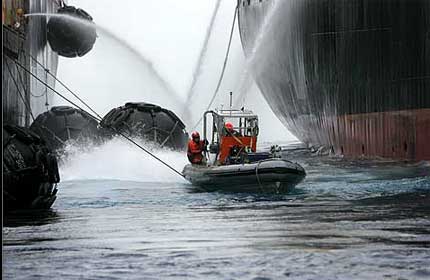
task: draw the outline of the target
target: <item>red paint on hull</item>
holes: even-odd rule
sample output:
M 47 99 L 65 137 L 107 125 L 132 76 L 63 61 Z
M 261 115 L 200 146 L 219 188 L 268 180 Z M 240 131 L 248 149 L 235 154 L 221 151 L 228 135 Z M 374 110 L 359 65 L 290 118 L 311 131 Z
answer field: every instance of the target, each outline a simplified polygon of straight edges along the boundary
M 330 134 L 331 141 L 334 145 L 335 152 L 349 157 L 379 157 L 410 160 L 430 160 L 430 109 L 419 109 L 415 110 L 407 110 L 388 112 L 380 112 L 339 116 Z M 344 133 L 334 133 L 335 129 Z M 336 140 L 335 134 L 339 135 Z

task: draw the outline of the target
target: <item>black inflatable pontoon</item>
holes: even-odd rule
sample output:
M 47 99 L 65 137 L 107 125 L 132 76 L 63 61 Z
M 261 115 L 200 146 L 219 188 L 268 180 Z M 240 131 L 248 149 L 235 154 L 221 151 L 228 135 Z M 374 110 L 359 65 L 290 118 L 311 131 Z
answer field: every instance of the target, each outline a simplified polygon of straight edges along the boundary
M 304 169 L 296 163 L 281 159 L 274 158 L 251 163 L 225 165 L 217 166 L 193 165 L 186 165 L 183 171 L 184 177 L 194 185 L 199 187 L 203 190 L 211 191 L 218 190 L 229 192 L 262 192 L 277 193 L 286 192 L 292 188 L 302 180 L 306 174 Z
M 231 109 L 227 110 L 206 111 L 203 116 L 203 139 L 207 140 L 208 131 L 211 133 L 209 149 L 207 156 L 211 154 L 209 164 L 190 164 L 185 166 L 182 173 L 187 180 L 202 190 L 211 191 L 216 190 L 230 192 L 255 192 L 276 193 L 287 192 L 306 177 L 305 170 L 298 164 L 281 158 L 280 149 L 277 145 L 271 147 L 270 152 L 256 152 L 257 138 L 259 133 L 258 118 L 252 111 L 243 108 L 240 110 Z M 208 116 L 212 119 L 212 126 L 208 129 Z M 226 124 L 228 123 L 230 128 Z

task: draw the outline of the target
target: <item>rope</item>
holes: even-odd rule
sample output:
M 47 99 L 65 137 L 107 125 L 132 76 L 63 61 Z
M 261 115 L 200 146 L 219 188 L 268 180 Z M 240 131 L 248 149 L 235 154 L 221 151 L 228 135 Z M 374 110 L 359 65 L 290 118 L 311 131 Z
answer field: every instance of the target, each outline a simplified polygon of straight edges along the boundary
M 257 181 L 259 185 L 260 190 L 263 191 L 263 187 L 260 180 L 258 173 L 258 170 L 259 166 L 262 162 L 263 161 L 259 161 L 257 165 L 255 170 L 256 174 Z
M 226 52 L 222 69 L 216 88 L 210 101 L 205 111 L 209 110 L 211 107 L 219 91 L 219 89 L 223 79 L 226 67 L 228 60 L 230 50 L 233 36 L 234 32 L 234 28 L 238 12 L 238 4 L 235 9 L 235 11 L 231 28 L 229 40 L 228 45 Z M 199 124 L 200 124 L 203 119 L 203 115 L 193 127 L 192 131 L 193 129 L 194 131 Z
M 21 75 L 21 72 L 19 71 L 17 66 L 15 64 L 15 67 L 17 71 L 19 80 L 24 91 L 24 92 L 26 95 L 27 96 L 28 91 L 29 91 L 25 84 Z
M 54 139 L 61 144 L 62 144 L 66 143 L 60 138 L 51 130 L 45 126 L 44 125 L 40 125 L 38 126 L 42 128 L 52 135 L 53 139 Z
M 205 37 L 204 42 L 193 73 L 193 78 L 190 86 L 187 93 L 187 96 L 185 104 L 189 104 L 188 103 L 194 95 L 195 93 L 194 89 L 198 79 L 199 74 L 200 74 L 203 62 L 203 60 L 205 57 L 207 52 L 207 48 L 212 32 L 221 2 L 221 0 L 217 0 L 216 5 L 215 3 L 215 8 L 211 17 L 210 23 L 207 31 Z
M 45 101 L 46 111 L 49 111 L 49 106 L 50 106 L 49 102 L 48 91 L 47 87 L 45 85 Z M 49 60 L 48 56 L 49 54 L 46 50 L 44 53 L 43 61 L 44 61 L 47 65 Z M 44 81 L 45 80 L 47 84 L 48 82 L 48 72 L 46 68 L 45 71 Z M 45 30 L 46 36 L 48 36 L 47 34 L 48 30 L 47 29 Z M 36 73 L 37 75 L 37 70 Z
M 179 122 L 180 121 L 176 121 L 175 125 L 173 127 L 166 138 L 165 139 L 161 144 L 160 147 L 163 147 L 165 145 L 172 135 L 177 126 Z
M 27 54 L 23 53 L 26 55 L 36 62 L 36 64 L 37 64 L 45 70 L 51 77 L 68 91 L 95 115 L 101 119 L 103 118 L 96 112 L 84 101 L 68 87 L 60 80 L 54 75 L 41 63 L 34 57 L 30 54 Z
M 17 65 L 33 77 L 42 84 L 52 91 L 65 100 L 71 104 L 85 112 L 86 112 L 84 109 L 83 109 L 78 105 L 57 91 L 48 84 L 42 80 L 36 75 L 29 70 L 27 68 L 17 61 L 12 59 L 13 58 L 7 57 L 10 59 Z M 89 115 L 96 120 L 100 122 L 101 118 L 95 117 L 87 112 Z
M 92 115 L 86 111 L 81 107 L 72 101 L 67 98 L 63 95 L 54 89 L 48 84 L 42 80 L 24 66 L 22 64 L 15 60 L 5 55 L 3 56 L 6 57 L 13 61 L 14 63 L 20 67 L 25 71 L 56 94 L 65 100 L 79 109 L 85 112 L 91 117 L 100 122 L 101 118 Z M 123 137 L 148 154 L 157 160 L 177 174 L 182 177 L 185 178 L 185 176 L 174 168 L 155 155 L 148 150 L 146 148 L 139 144 L 128 136 L 123 133 L 112 127 L 107 127 Z
M 25 99 L 20 91 L 17 83 L 13 74 L 12 73 L 8 63 L 6 61 L 6 65 L 9 73 L 12 78 L 17 89 L 17 91 L 22 100 L 24 104 L 24 105 L 29 113 L 33 122 L 35 121 L 35 118 L 32 112 L 31 107 Z M 64 144 L 64 141 L 63 141 L 53 132 L 45 126 L 41 125 L 39 126 L 51 134 L 52 134 L 53 138 L 62 144 Z M 18 72 L 21 79 L 22 86 L 26 95 L 27 96 L 28 96 L 24 86 L 23 87 L 23 83 L 20 72 L 19 73 L 17 64 L 15 64 L 17 71 Z
M 19 88 L 19 86 L 9 66 L 9 63 L 5 62 L 7 63 L 5 63 L 9 73 L 12 78 L 13 81 L 17 89 L 17 91 L 23 102 L 33 121 L 35 119 L 33 114 L 31 110 L 31 107 L 27 103 Z
M 177 174 L 182 177 L 185 178 L 185 175 L 178 171 L 174 168 L 155 155 L 139 144 L 132 139 L 128 136 L 119 131 L 114 128 L 110 128 L 114 131 L 132 143 L 145 152 L 163 164 Z

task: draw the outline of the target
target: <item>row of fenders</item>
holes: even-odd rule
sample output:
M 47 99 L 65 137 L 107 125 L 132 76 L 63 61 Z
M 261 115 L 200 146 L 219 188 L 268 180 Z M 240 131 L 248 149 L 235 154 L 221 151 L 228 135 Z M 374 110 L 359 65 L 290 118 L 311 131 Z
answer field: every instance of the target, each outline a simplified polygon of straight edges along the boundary
M 57 189 L 56 185 L 60 180 L 56 151 L 62 147 L 66 140 L 80 137 L 82 131 L 91 132 L 93 123 L 84 112 L 79 112 L 72 108 L 57 107 L 39 116 L 37 121 L 32 125 L 31 129 L 9 124 L 3 124 L 3 209 L 5 213 L 15 210 L 40 209 L 49 209 L 56 199 Z M 97 37 L 96 28 L 90 15 L 81 9 L 65 5 L 63 1 L 58 1 L 60 6 L 56 15 L 50 16 L 46 28 L 46 36 L 52 50 L 62 56 L 69 57 L 83 56 L 92 49 Z M 26 7 L 23 2 L 9 1 L 3 1 L 3 12 L 7 15 L 3 19 L 3 24 L 21 33 L 27 30 L 26 26 L 28 19 L 24 17 Z M 61 117 L 64 123 L 71 123 L 74 128 L 55 130 L 61 127 Z M 43 126 L 37 126 L 37 122 L 43 123 Z M 52 125 L 54 130 L 49 130 Z
M 100 123 L 90 115 L 81 110 L 67 106 L 61 106 L 53 107 L 48 111 L 39 115 L 29 128 L 43 138 L 51 149 L 57 151 L 62 149 L 67 142 L 73 141 L 79 143 L 84 143 L 90 141 L 97 143 L 101 142 L 121 134 L 153 143 L 163 148 L 168 148 L 176 150 L 181 150 L 185 149 L 188 138 L 184 123 L 171 111 L 156 105 L 147 103 L 126 103 L 125 105 L 111 110 L 101 121 Z
M 184 123 L 171 111 L 156 105 L 145 103 L 128 103 L 122 106 L 111 110 L 99 123 L 90 115 L 82 110 L 66 106 L 53 107 L 48 111 L 39 115 L 28 129 L 14 125 L 3 125 L 3 186 L 4 208 L 6 212 L 19 209 L 49 209 L 56 198 L 57 189 L 56 185 L 60 180 L 57 159 L 57 155 L 61 154 L 66 144 L 72 142 L 85 145 L 88 141 L 94 143 L 101 143 L 114 137 L 120 133 L 135 138 L 139 138 L 160 147 L 176 150 L 181 150 L 185 149 L 188 138 Z
M 3 208 L 6 213 L 15 210 L 40 209 L 49 209 L 56 199 L 57 189 L 56 185 L 60 180 L 57 160 L 57 156 L 61 154 L 66 144 L 72 142 L 85 145 L 89 142 L 100 143 L 120 134 L 152 142 L 160 146 L 177 150 L 181 150 L 185 148 L 188 138 L 183 122 L 172 112 L 156 105 L 144 103 L 128 103 L 123 106 L 113 109 L 104 117 L 100 123 L 90 115 L 82 110 L 66 106 L 57 106 L 38 116 L 29 128 L 22 127 L 15 125 L 3 125 Z M 65 57 L 72 57 L 83 56 L 92 49 L 97 37 L 96 27 L 91 16 L 83 10 L 62 3 L 55 16 L 50 17 L 47 24 L 47 38 L 52 50 Z

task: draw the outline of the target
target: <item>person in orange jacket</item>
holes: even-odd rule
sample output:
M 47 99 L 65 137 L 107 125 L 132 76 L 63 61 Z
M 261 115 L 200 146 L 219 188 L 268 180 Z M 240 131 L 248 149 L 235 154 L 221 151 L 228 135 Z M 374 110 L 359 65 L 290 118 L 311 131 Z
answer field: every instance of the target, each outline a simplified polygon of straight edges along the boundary
M 225 129 L 227 133 L 226 134 L 227 136 L 231 136 L 240 137 L 242 136 L 239 132 L 235 130 L 233 124 L 230 122 L 226 122 L 224 126 L 225 126 Z
M 204 156 L 203 153 L 206 149 L 207 144 L 208 144 L 207 140 L 200 140 L 200 134 L 196 131 L 195 130 L 192 134 L 192 138 L 188 143 L 187 157 L 192 164 L 204 164 L 206 161 Z

